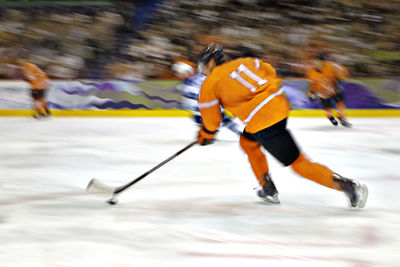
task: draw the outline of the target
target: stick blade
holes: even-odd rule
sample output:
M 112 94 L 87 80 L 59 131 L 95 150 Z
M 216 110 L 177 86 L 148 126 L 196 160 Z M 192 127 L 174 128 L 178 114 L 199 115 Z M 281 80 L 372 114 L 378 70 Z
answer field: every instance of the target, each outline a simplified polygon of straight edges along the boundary
M 87 192 L 90 193 L 97 193 L 102 194 L 100 193 L 109 194 L 113 194 L 115 191 L 115 187 L 110 186 L 105 184 L 94 178 L 89 182 L 89 183 L 86 189 Z

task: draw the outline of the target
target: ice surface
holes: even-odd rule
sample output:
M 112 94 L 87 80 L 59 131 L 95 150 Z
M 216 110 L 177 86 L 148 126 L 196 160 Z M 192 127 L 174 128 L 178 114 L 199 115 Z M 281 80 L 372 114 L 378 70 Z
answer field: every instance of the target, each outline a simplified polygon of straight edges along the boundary
M 300 146 L 310 158 L 327 166 L 344 176 L 357 179 L 369 186 L 370 196 L 365 209 L 359 210 L 350 209 L 344 194 L 321 186 L 299 177 L 288 168 L 283 167 L 268 155 L 271 172 L 280 193 L 281 204 L 273 206 L 258 200 L 253 189 L 257 184 L 246 158 L 238 144 L 238 137 L 226 129 L 221 129 L 217 137 L 219 141 L 209 147 L 194 146 L 120 195 L 118 205 L 112 206 L 105 203 L 109 196 L 88 194 L 83 191 L 93 176 L 114 187 L 129 182 L 170 156 L 194 140 L 197 131 L 194 123 L 188 118 L 56 118 L 50 120 L 38 121 L 25 118 L 3 118 L 0 124 L 0 266 L 15 267 L 38 266 L 97 266 L 192 266 L 305 266 L 400 267 L 400 118 L 351 118 L 354 128 L 333 127 L 325 118 L 291 118 L 288 125 Z

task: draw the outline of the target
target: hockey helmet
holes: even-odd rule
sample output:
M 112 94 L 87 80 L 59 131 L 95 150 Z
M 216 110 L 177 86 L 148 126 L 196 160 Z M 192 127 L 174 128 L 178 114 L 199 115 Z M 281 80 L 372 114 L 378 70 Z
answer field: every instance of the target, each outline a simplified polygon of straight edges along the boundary
M 181 61 L 177 61 L 179 62 L 174 63 L 171 68 L 173 72 L 185 75 L 189 75 L 194 73 L 194 71 L 193 67 L 186 63 Z
M 219 44 L 215 43 L 211 43 L 199 54 L 198 59 L 198 65 L 203 64 L 203 65 L 207 65 L 210 60 L 214 58 L 216 65 L 220 65 L 224 63 L 225 62 L 224 55 L 224 51 L 223 47 Z

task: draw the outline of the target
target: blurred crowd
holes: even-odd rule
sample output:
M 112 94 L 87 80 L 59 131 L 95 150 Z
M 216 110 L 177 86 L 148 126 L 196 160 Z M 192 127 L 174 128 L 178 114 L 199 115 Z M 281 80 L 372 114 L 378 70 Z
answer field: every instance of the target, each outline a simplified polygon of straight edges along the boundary
M 302 77 L 307 60 L 319 53 L 323 53 L 329 59 L 342 64 L 350 70 L 352 76 L 385 77 L 400 77 L 400 22 L 399 18 L 400 2 L 395 0 L 372 1 L 368 0 L 268 0 L 166 0 L 164 1 L 114 1 L 114 7 L 69 7 L 16 9 L 0 8 L 0 56 L 3 60 L 0 66 L 0 78 L 8 78 L 13 76 L 13 69 L 4 59 L 15 56 L 28 56 L 31 61 L 40 66 L 53 78 L 66 79 L 88 78 L 99 79 L 116 79 L 135 80 L 170 77 L 170 67 L 174 60 L 181 59 L 195 61 L 197 55 L 206 44 L 213 41 L 223 43 L 228 57 L 257 56 L 274 65 L 281 77 Z

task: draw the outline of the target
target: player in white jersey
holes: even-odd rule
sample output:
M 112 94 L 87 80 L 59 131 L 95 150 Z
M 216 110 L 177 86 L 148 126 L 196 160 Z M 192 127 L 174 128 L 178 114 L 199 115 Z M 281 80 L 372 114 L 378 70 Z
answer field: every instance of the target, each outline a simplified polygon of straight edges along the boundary
M 197 124 L 201 125 L 202 123 L 201 115 L 199 109 L 197 101 L 198 94 L 202 84 L 206 77 L 205 75 L 201 74 L 195 74 L 191 76 L 190 76 L 185 79 L 181 90 L 182 100 L 181 104 L 184 109 L 189 111 L 193 116 L 194 119 Z
M 182 100 L 181 104 L 184 109 L 190 112 L 193 116 L 195 122 L 200 126 L 202 125 L 202 118 L 200 113 L 198 104 L 197 99 L 202 84 L 207 77 L 201 73 L 195 74 L 193 69 L 189 65 L 185 66 L 183 62 L 178 62 L 172 65 L 172 70 L 175 76 L 184 81 L 180 90 L 182 96 Z M 241 127 L 230 117 L 226 115 L 221 106 L 221 113 L 223 117 L 221 124 L 221 126 L 224 126 L 240 136 L 242 133 Z

